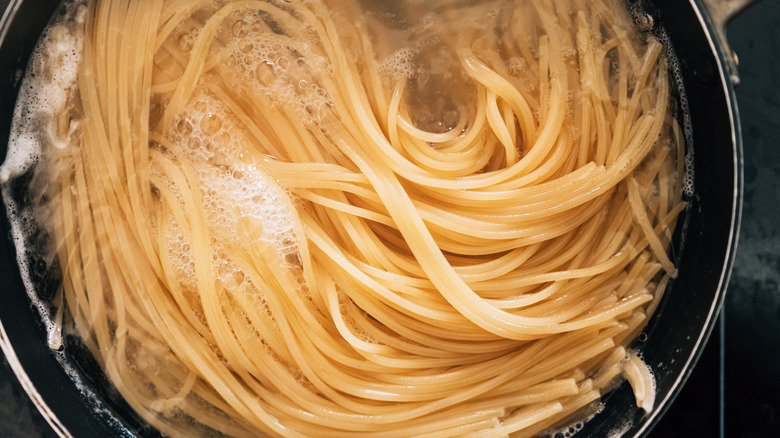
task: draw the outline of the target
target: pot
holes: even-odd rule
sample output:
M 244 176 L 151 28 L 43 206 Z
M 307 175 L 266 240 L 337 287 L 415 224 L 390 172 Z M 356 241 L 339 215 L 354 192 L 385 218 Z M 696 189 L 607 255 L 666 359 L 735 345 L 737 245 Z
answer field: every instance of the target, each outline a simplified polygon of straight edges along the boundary
M 683 222 L 678 257 L 679 275 L 670 285 L 658 310 L 646 329 L 647 336 L 640 346 L 644 359 L 653 371 L 656 379 L 656 407 L 649 415 L 637 408 L 630 387 L 625 383 L 602 399 L 604 415 L 597 415 L 584 425 L 577 436 L 646 436 L 670 405 L 690 374 L 707 341 L 722 305 L 735 252 L 740 218 L 742 179 L 742 143 L 734 89 L 738 80 L 736 61 L 725 40 L 723 31 L 726 21 L 751 0 L 670 0 L 628 0 L 642 8 L 648 20 L 663 28 L 679 61 L 679 71 L 684 88 L 683 106 L 690 120 L 690 145 L 694 162 L 694 194 Z M 78 340 L 66 337 L 63 350 L 54 352 L 47 341 L 47 331 L 23 284 L 4 205 L 0 221 L 5 238 L 0 240 L 0 346 L 26 392 L 59 436 L 102 437 L 158 436 L 121 401 Z M 0 0 L 0 41 L 0 157 L 5 155 L 14 105 L 26 64 L 39 35 L 56 9 L 58 0 Z

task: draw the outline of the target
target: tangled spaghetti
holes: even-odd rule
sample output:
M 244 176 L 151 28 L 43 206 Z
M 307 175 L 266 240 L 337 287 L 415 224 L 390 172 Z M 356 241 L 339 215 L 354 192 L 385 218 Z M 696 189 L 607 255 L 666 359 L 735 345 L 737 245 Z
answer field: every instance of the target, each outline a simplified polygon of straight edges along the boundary
M 650 34 L 638 33 L 628 12 L 599 1 L 442 2 L 421 13 L 419 1 L 394 10 L 335 1 L 91 0 L 77 7 L 71 31 L 84 36 L 77 82 L 52 125 L 66 147 L 50 149 L 52 226 L 63 274 L 65 302 L 80 335 L 126 402 L 164 435 L 223 434 L 234 436 L 526 436 L 549 428 L 594 402 L 626 375 L 643 407 L 652 407 L 652 379 L 639 358 L 626 350 L 647 321 L 676 270 L 667 250 L 681 209 L 683 141 L 673 113 L 664 47 Z

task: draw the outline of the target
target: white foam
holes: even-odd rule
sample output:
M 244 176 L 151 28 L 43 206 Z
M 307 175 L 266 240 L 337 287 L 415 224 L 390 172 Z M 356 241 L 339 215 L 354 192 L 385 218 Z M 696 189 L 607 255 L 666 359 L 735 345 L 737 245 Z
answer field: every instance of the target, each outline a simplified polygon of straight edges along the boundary
M 68 101 L 68 96 L 76 86 L 78 72 L 83 44 L 82 25 L 86 17 L 86 6 L 84 0 L 78 0 L 64 6 L 65 14 L 45 31 L 31 57 L 17 101 L 12 122 L 8 151 L 5 161 L 0 168 L 0 183 L 4 183 L 28 170 L 40 157 L 43 152 L 43 144 L 50 144 L 57 148 L 65 148 L 70 142 L 71 137 L 76 127 L 75 122 L 69 126 L 65 138 L 60 138 L 55 115 L 63 112 Z
M 82 379 L 80 373 L 61 349 L 62 343 L 62 319 L 61 308 L 55 306 L 53 316 L 48 305 L 38 297 L 27 263 L 27 250 L 25 237 L 29 235 L 32 222 L 31 212 L 15 202 L 10 195 L 5 184 L 29 170 L 38 160 L 48 147 L 66 147 L 70 139 L 60 139 L 46 132 L 56 132 L 54 114 L 64 108 L 70 92 L 76 87 L 77 73 L 81 57 L 82 37 L 77 30 L 86 18 L 86 0 L 67 0 L 61 4 L 57 19 L 47 27 L 33 53 L 21 85 L 12 123 L 7 158 L 0 168 L 0 182 L 3 186 L 2 195 L 9 217 L 10 232 L 15 248 L 21 276 L 30 299 L 46 328 L 48 344 L 53 351 L 53 355 L 95 414 L 109 423 L 120 424 L 91 389 L 92 385 Z M 43 66 L 50 77 L 44 78 L 38 68 Z M 75 127 L 71 126 L 68 135 L 72 134 Z
M 244 248 L 251 253 L 252 245 L 268 245 L 277 251 L 283 267 L 298 268 L 285 260 L 298 258 L 298 240 L 293 230 L 295 215 L 293 203 L 288 194 L 263 168 L 261 164 L 244 157 L 248 140 L 227 108 L 201 88 L 172 124 L 169 136 L 178 154 L 185 156 L 192 164 L 196 172 L 203 201 L 205 221 L 211 236 L 219 236 L 211 242 L 214 257 L 212 261 L 214 272 L 225 287 L 235 291 L 248 288 L 253 296 L 251 285 L 245 284 L 242 272 L 228 257 L 224 248 Z M 196 290 L 192 244 L 177 223 L 168 232 L 168 255 L 179 281 L 185 289 Z M 168 180 L 163 174 L 157 177 L 163 183 Z M 309 89 L 312 84 L 298 85 Z M 176 187 L 171 185 L 172 192 L 176 194 Z
M 4 185 L 14 178 L 26 172 L 40 158 L 46 147 L 62 148 L 70 139 L 60 139 L 54 134 L 57 130 L 54 114 L 63 110 L 67 102 L 69 92 L 75 87 L 83 40 L 79 30 L 85 19 L 86 7 L 84 0 L 63 3 L 63 14 L 47 28 L 33 53 L 21 87 L 13 118 L 6 160 L 0 168 L 0 183 Z M 57 351 L 61 345 L 61 318 L 50 313 L 49 306 L 38 298 L 30 269 L 27 263 L 27 250 L 25 237 L 31 234 L 34 222 L 31 211 L 16 203 L 4 186 L 1 194 L 9 215 L 10 231 L 16 250 L 20 273 L 27 292 L 47 329 L 47 339 L 51 348 Z M 73 129 L 69 129 L 68 135 L 72 134 Z
M 402 48 L 394 52 L 378 64 L 379 73 L 394 80 L 405 78 L 411 78 L 415 76 L 417 69 L 414 59 L 417 54 L 415 49 L 407 48 Z
M 333 68 L 325 57 L 315 54 L 309 43 L 294 42 L 280 35 L 260 31 L 256 16 L 249 14 L 239 14 L 231 27 L 233 37 L 226 44 L 221 56 L 225 61 L 230 73 L 235 75 L 234 85 L 247 93 L 268 98 L 272 104 L 293 109 L 297 117 L 305 123 L 321 123 L 324 109 L 330 106 L 332 102 L 325 89 L 315 82 L 316 78 L 332 75 Z

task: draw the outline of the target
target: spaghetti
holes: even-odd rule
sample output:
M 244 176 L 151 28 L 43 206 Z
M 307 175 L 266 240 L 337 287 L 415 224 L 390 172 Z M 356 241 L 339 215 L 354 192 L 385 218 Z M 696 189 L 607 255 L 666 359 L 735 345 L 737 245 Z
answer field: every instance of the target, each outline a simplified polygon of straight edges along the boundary
M 629 12 L 600 1 L 440 2 L 423 12 L 418 1 L 396 7 L 323 0 L 300 1 L 88 0 L 74 26 L 84 44 L 77 80 L 56 134 L 70 144 L 45 152 L 51 170 L 49 194 L 67 307 L 83 340 L 127 403 L 154 427 L 169 435 L 397 437 L 528 436 L 551 427 L 595 402 L 626 375 L 642 407 L 652 409 L 652 377 L 636 355 L 626 351 L 676 272 L 668 252 L 676 218 L 682 209 L 682 139 L 674 115 L 664 48 L 654 36 L 636 31 Z

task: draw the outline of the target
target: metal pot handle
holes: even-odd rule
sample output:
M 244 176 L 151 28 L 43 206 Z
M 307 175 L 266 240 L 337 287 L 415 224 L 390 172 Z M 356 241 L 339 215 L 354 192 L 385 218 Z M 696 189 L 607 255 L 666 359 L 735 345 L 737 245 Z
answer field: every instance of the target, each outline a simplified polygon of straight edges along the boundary
M 725 28 L 727 23 L 756 0 L 701 0 L 712 23 L 716 33 L 716 35 L 723 47 L 730 72 L 730 77 L 733 85 L 738 85 L 740 81 L 737 68 L 739 62 L 736 53 L 731 49 L 726 37 Z

